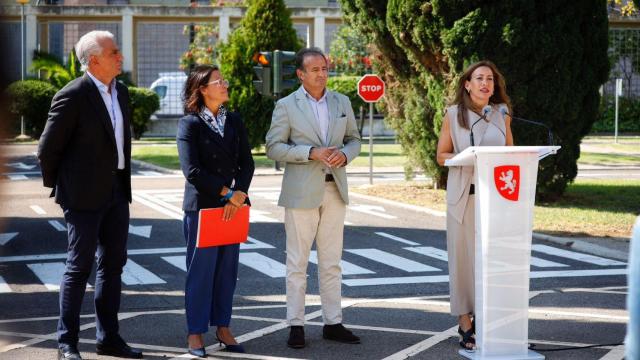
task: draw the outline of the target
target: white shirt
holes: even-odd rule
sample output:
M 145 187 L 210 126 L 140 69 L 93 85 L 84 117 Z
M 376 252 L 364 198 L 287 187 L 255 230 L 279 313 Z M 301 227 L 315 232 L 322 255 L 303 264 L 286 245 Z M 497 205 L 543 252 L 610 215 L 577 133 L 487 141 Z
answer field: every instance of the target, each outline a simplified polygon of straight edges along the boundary
M 326 88 L 323 95 L 319 100 L 317 100 L 309 94 L 303 86 L 302 88 L 314 115 L 317 123 L 319 127 L 321 134 L 321 140 L 323 145 L 327 145 L 328 139 L 327 137 L 329 125 L 329 112 L 327 100 L 327 93 Z
M 123 153 L 124 144 L 123 117 L 121 109 L 117 98 L 116 81 L 117 80 L 113 79 L 109 87 L 94 77 L 87 69 L 86 73 L 90 77 L 97 87 L 109 114 L 114 131 L 116 141 L 118 157 L 118 169 L 121 170 L 125 168 L 124 151 Z

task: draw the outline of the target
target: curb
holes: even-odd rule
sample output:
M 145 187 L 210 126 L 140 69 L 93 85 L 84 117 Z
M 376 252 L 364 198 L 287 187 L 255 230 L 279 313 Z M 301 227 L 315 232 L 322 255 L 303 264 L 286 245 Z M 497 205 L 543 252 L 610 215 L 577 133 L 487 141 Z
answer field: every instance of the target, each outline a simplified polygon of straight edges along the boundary
M 140 160 L 131 159 L 131 163 L 141 167 L 151 169 L 151 170 L 165 173 L 176 174 L 182 174 L 181 171 L 177 170 L 173 170 L 169 169 Z

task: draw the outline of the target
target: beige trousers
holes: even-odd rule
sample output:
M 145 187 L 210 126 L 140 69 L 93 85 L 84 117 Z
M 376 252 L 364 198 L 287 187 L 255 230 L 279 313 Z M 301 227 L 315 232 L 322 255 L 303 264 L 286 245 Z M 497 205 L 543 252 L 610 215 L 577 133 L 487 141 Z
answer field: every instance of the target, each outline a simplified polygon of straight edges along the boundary
M 319 286 L 324 324 L 330 325 L 342 322 L 341 293 L 341 269 L 340 264 L 343 246 L 343 234 L 346 206 L 334 182 L 326 182 L 324 196 L 319 208 L 307 209 L 285 208 L 285 223 L 287 258 L 286 265 L 287 269 L 286 282 L 287 308 L 287 320 L 290 326 L 300 326 L 304 325 L 307 266 L 312 245 L 315 239 L 318 257 L 318 268 Z
M 474 312 L 475 288 L 475 272 L 474 270 L 475 260 L 475 195 L 470 195 L 465 210 L 462 224 L 458 223 L 453 216 L 447 213 L 447 243 L 448 261 L 450 284 L 450 308 L 451 314 L 457 316 Z

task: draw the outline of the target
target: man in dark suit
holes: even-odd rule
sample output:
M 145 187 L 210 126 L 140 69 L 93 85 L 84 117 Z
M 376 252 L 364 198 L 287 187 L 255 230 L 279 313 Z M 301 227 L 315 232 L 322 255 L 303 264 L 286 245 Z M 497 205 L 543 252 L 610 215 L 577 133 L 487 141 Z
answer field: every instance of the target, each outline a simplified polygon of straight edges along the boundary
M 51 195 L 63 210 L 68 230 L 68 254 L 65 272 L 60 289 L 60 315 L 58 327 L 59 359 L 81 359 L 77 348 L 81 305 L 94 259 L 97 258 L 97 265 L 94 298 L 96 318 L 96 350 L 98 354 L 130 358 L 142 358 L 142 352 L 129 347 L 119 335 L 118 315 L 121 291 L 121 273 L 127 259 L 126 247 L 129 221 L 129 204 L 131 200 L 131 171 L 130 164 L 131 144 L 129 99 L 127 87 L 116 82 L 115 77 L 121 73 L 123 57 L 116 44 L 113 34 L 105 31 L 93 31 L 82 36 L 76 45 L 75 50 L 85 72 L 83 76 L 72 81 L 57 93 L 52 102 L 47 122 L 39 143 L 38 153 L 44 186 L 53 188 Z

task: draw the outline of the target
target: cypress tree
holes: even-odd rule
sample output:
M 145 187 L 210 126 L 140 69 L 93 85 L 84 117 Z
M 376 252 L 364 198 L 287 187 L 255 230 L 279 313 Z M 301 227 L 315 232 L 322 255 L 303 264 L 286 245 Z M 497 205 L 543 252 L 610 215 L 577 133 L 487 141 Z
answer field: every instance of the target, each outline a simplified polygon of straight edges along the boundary
M 223 75 L 229 82 L 229 109 L 240 112 L 249 134 L 249 141 L 252 147 L 257 147 L 264 143 L 264 138 L 269 127 L 274 106 L 273 98 L 263 97 L 257 92 L 252 83 L 254 74 L 253 69 L 254 64 L 252 57 L 257 52 L 279 50 L 297 51 L 301 46 L 291 22 L 290 12 L 286 7 L 283 0 L 249 0 L 247 10 L 237 29 L 230 35 L 227 43 L 223 43 L 218 49 L 219 54 L 218 61 Z
M 576 176 L 580 141 L 588 132 L 596 119 L 599 99 L 598 87 L 606 81 L 609 68 L 607 53 L 608 20 L 606 2 L 593 0 L 575 3 L 549 0 L 533 1 L 478 1 L 440 0 L 428 1 L 406 0 L 341 0 L 348 22 L 364 33 L 369 33 L 383 60 L 380 69 L 387 81 L 397 82 L 397 90 L 389 93 L 386 101 L 395 107 L 386 111 L 392 125 L 397 131 L 404 149 L 421 149 L 408 152 L 412 159 L 440 184 L 445 184 L 445 170 L 436 165 L 435 152 L 445 103 L 459 75 L 468 64 L 487 58 L 495 63 L 506 78 L 508 92 L 512 100 L 514 115 L 544 122 L 553 130 L 557 144 L 563 146 L 559 153 L 541 161 L 538 179 L 538 193 L 548 198 L 559 196 Z M 512 127 L 517 145 L 546 144 L 546 133 L 521 123 L 513 122 Z

